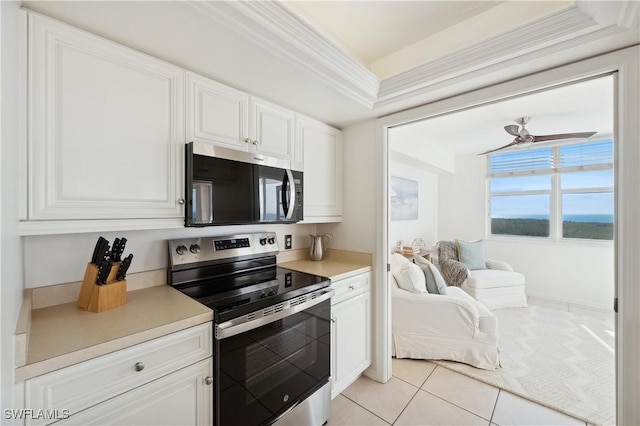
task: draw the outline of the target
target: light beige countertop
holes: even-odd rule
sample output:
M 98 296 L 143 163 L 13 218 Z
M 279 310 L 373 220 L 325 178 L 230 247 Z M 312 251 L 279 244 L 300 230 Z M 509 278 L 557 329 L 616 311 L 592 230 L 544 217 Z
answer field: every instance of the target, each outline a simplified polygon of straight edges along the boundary
M 322 261 L 313 261 L 307 258 L 279 263 L 278 265 L 285 268 L 317 275 L 327 277 L 334 281 L 340 280 L 371 271 L 371 254 L 328 249 Z
M 159 337 L 213 320 L 212 310 L 167 285 L 160 285 L 128 292 L 126 304 L 101 313 L 95 313 L 84 311 L 78 308 L 76 302 L 62 304 L 32 310 L 26 359 L 26 365 L 16 368 L 16 383 L 21 381 Z

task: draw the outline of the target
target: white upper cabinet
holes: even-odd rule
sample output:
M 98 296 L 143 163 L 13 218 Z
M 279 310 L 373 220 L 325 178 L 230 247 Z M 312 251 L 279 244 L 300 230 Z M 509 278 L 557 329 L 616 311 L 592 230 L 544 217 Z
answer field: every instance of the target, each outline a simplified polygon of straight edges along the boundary
M 253 97 L 251 99 L 251 120 L 252 122 L 251 143 L 255 148 L 256 152 L 289 160 L 294 162 L 294 143 L 295 113 L 286 109 L 260 99 Z
M 343 153 L 342 132 L 317 121 L 305 117 L 297 116 L 297 140 L 302 152 L 304 168 L 304 221 L 310 223 L 335 222 L 342 220 Z
M 249 95 L 243 92 L 234 89 L 193 73 L 187 72 L 186 77 L 187 88 L 186 93 L 186 113 L 187 121 L 186 136 L 187 142 L 205 142 L 236 149 L 247 150 L 249 134 Z
M 66 25 L 34 14 L 29 14 L 29 123 L 27 156 L 28 160 L 28 220 L 162 219 L 183 217 L 184 97 L 184 70 L 117 44 Z
M 194 141 L 208 143 L 228 148 L 266 155 L 290 161 L 292 169 L 304 171 L 304 221 L 310 223 L 341 221 L 342 212 L 342 135 L 340 131 L 276 105 L 92 34 L 34 13 L 30 13 L 28 18 L 27 143 L 20 148 L 25 154 L 24 173 L 20 179 L 23 190 L 20 231 L 24 235 L 168 228 L 182 227 L 184 222 L 184 143 Z
M 186 110 L 187 132 L 187 141 L 203 142 L 234 149 L 260 153 L 292 161 L 294 160 L 294 145 L 295 113 L 291 111 L 224 85 L 208 78 L 187 72 L 187 106 Z

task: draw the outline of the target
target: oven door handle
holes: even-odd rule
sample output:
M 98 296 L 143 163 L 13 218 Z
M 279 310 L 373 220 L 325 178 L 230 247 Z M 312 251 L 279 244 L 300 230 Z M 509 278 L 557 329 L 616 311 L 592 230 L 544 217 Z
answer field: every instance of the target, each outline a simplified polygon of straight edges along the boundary
M 265 314 L 269 308 L 251 313 L 220 324 L 215 324 L 215 337 L 218 341 L 241 333 L 255 329 L 265 325 L 295 314 L 321 303 L 329 299 L 335 294 L 335 290 L 331 288 L 324 288 L 311 293 L 282 303 L 282 309 L 276 312 Z M 306 297 L 306 301 L 299 302 L 300 297 Z

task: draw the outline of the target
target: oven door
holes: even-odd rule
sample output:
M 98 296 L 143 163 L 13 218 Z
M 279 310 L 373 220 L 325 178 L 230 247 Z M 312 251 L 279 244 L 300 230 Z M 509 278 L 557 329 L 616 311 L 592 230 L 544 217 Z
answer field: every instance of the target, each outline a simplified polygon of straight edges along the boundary
M 318 297 L 294 305 L 287 301 L 280 305 L 281 311 L 246 322 L 246 317 L 223 324 L 216 325 L 216 337 L 214 345 L 215 380 L 214 405 L 214 425 L 256 425 L 271 424 L 328 382 L 330 371 L 330 298 L 335 291 L 329 288 L 318 291 Z

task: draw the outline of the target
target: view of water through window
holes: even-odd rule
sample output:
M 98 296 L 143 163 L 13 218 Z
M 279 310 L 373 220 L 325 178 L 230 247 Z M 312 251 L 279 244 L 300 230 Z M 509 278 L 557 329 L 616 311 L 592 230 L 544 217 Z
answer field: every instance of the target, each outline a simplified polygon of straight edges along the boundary
M 496 154 L 489 156 L 489 179 L 491 226 L 491 234 L 549 237 L 551 233 L 551 225 L 558 221 L 562 238 L 613 240 L 614 221 L 613 162 L 613 140 L 590 142 Z M 558 200 L 555 207 L 551 200 Z

